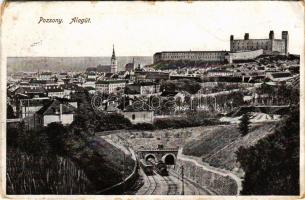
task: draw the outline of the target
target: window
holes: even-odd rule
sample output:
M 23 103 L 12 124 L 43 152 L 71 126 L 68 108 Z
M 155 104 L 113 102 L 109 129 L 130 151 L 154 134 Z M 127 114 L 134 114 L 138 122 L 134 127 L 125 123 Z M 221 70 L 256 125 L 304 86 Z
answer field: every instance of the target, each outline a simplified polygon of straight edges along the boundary
M 132 120 L 135 120 L 135 114 L 132 114 Z

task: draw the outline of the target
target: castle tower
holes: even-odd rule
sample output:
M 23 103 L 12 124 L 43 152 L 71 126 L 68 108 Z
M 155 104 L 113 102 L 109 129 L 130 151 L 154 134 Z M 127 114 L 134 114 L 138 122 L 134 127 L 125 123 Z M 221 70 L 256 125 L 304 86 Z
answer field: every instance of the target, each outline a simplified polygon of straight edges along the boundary
M 231 35 L 230 38 L 230 52 L 233 52 L 233 47 L 234 35 Z
M 274 38 L 274 31 L 271 30 L 269 33 L 269 39 L 273 40 Z
M 244 38 L 244 40 L 249 40 L 249 33 L 245 33 Z
M 285 55 L 288 55 L 289 42 L 289 38 L 288 31 L 282 31 L 282 40 L 286 41 L 285 42 Z
M 115 55 L 114 44 L 113 46 L 113 50 L 111 58 L 111 73 L 117 73 L 117 60 Z

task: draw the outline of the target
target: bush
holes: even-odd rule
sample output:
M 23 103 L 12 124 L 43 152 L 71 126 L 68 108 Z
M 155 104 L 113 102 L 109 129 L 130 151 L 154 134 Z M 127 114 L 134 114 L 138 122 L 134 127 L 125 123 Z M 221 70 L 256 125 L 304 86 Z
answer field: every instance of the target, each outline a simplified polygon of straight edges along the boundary
M 243 114 L 243 115 L 241 119 L 241 122 L 239 124 L 239 130 L 241 134 L 242 135 L 244 136 L 248 134 L 249 130 L 249 127 L 250 121 L 248 113 L 247 113 Z
M 110 114 L 106 113 L 99 116 L 97 121 L 96 122 L 95 131 L 101 132 L 102 131 L 114 130 L 125 129 L 132 127 L 132 125 L 129 119 L 125 118 L 123 115 L 116 113 L 112 113 Z
M 160 129 L 175 128 L 173 129 L 180 128 L 192 127 L 201 126 L 216 125 L 223 124 L 227 124 L 222 122 L 221 122 L 216 119 L 204 119 L 196 118 L 196 115 L 188 117 L 172 118 L 155 119 L 153 123 L 153 124 L 156 129 Z
M 178 80 L 170 80 L 164 81 L 160 87 L 161 92 L 162 91 L 165 90 L 170 92 L 181 91 L 185 91 L 191 94 L 195 94 L 200 88 L 201 90 L 201 85 L 197 82 L 193 80 L 187 79 L 182 79 Z
M 131 129 L 140 130 L 154 130 L 154 126 L 152 124 L 148 123 L 136 123 L 138 124 L 134 124 L 131 128 Z

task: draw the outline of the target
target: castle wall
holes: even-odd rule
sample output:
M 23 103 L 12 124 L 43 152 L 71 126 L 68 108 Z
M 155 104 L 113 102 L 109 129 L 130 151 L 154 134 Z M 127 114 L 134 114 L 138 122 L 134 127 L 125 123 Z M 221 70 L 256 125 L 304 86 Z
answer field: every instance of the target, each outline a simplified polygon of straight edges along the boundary
M 198 61 L 217 62 L 223 62 L 224 60 L 225 51 L 178 51 L 176 52 L 159 52 L 154 55 L 154 63 L 156 63 L 160 61 L 174 61 L 183 60 Z
M 279 54 L 285 54 L 285 40 L 273 40 L 272 46 L 272 50 L 276 52 L 279 52 Z
M 282 38 L 280 39 L 274 39 L 274 35 L 273 31 L 270 31 L 268 39 L 249 39 L 249 35 L 250 34 L 246 33 L 244 39 L 234 39 L 233 35 L 230 36 L 230 52 L 236 53 L 234 52 L 252 51 L 262 49 L 264 50 L 264 54 L 268 55 L 270 54 L 274 54 L 287 55 L 288 51 L 288 32 L 286 31 L 282 31 Z
M 232 61 L 237 60 L 246 60 L 253 59 L 263 54 L 264 54 L 264 50 L 262 49 L 257 50 L 244 52 L 229 53 L 229 57 L 226 57 L 226 59 L 230 62 L 228 63 L 232 63 Z
M 251 39 L 247 40 L 235 40 L 231 41 L 231 48 L 230 46 L 231 52 L 249 51 L 257 50 L 262 49 L 268 51 L 272 51 L 272 40 L 268 39 Z

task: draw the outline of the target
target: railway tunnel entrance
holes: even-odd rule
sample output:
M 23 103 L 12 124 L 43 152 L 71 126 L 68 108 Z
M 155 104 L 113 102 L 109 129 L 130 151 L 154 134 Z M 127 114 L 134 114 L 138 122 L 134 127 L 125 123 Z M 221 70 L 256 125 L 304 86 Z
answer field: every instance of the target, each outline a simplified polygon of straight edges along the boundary
M 175 165 L 175 161 L 176 159 L 174 154 L 167 154 L 162 157 L 162 161 L 167 165 Z
M 140 149 L 136 151 L 137 155 L 137 156 L 139 159 L 143 159 L 146 161 L 148 161 L 148 159 L 152 159 L 156 162 L 161 161 L 165 164 L 168 165 L 175 165 L 176 163 L 176 159 L 178 152 L 178 148 L 164 148 L 160 149 Z
M 157 161 L 156 157 L 154 156 L 156 155 L 151 154 L 147 154 L 145 157 L 145 161 L 149 161 L 147 160 L 152 159 L 155 161 Z

